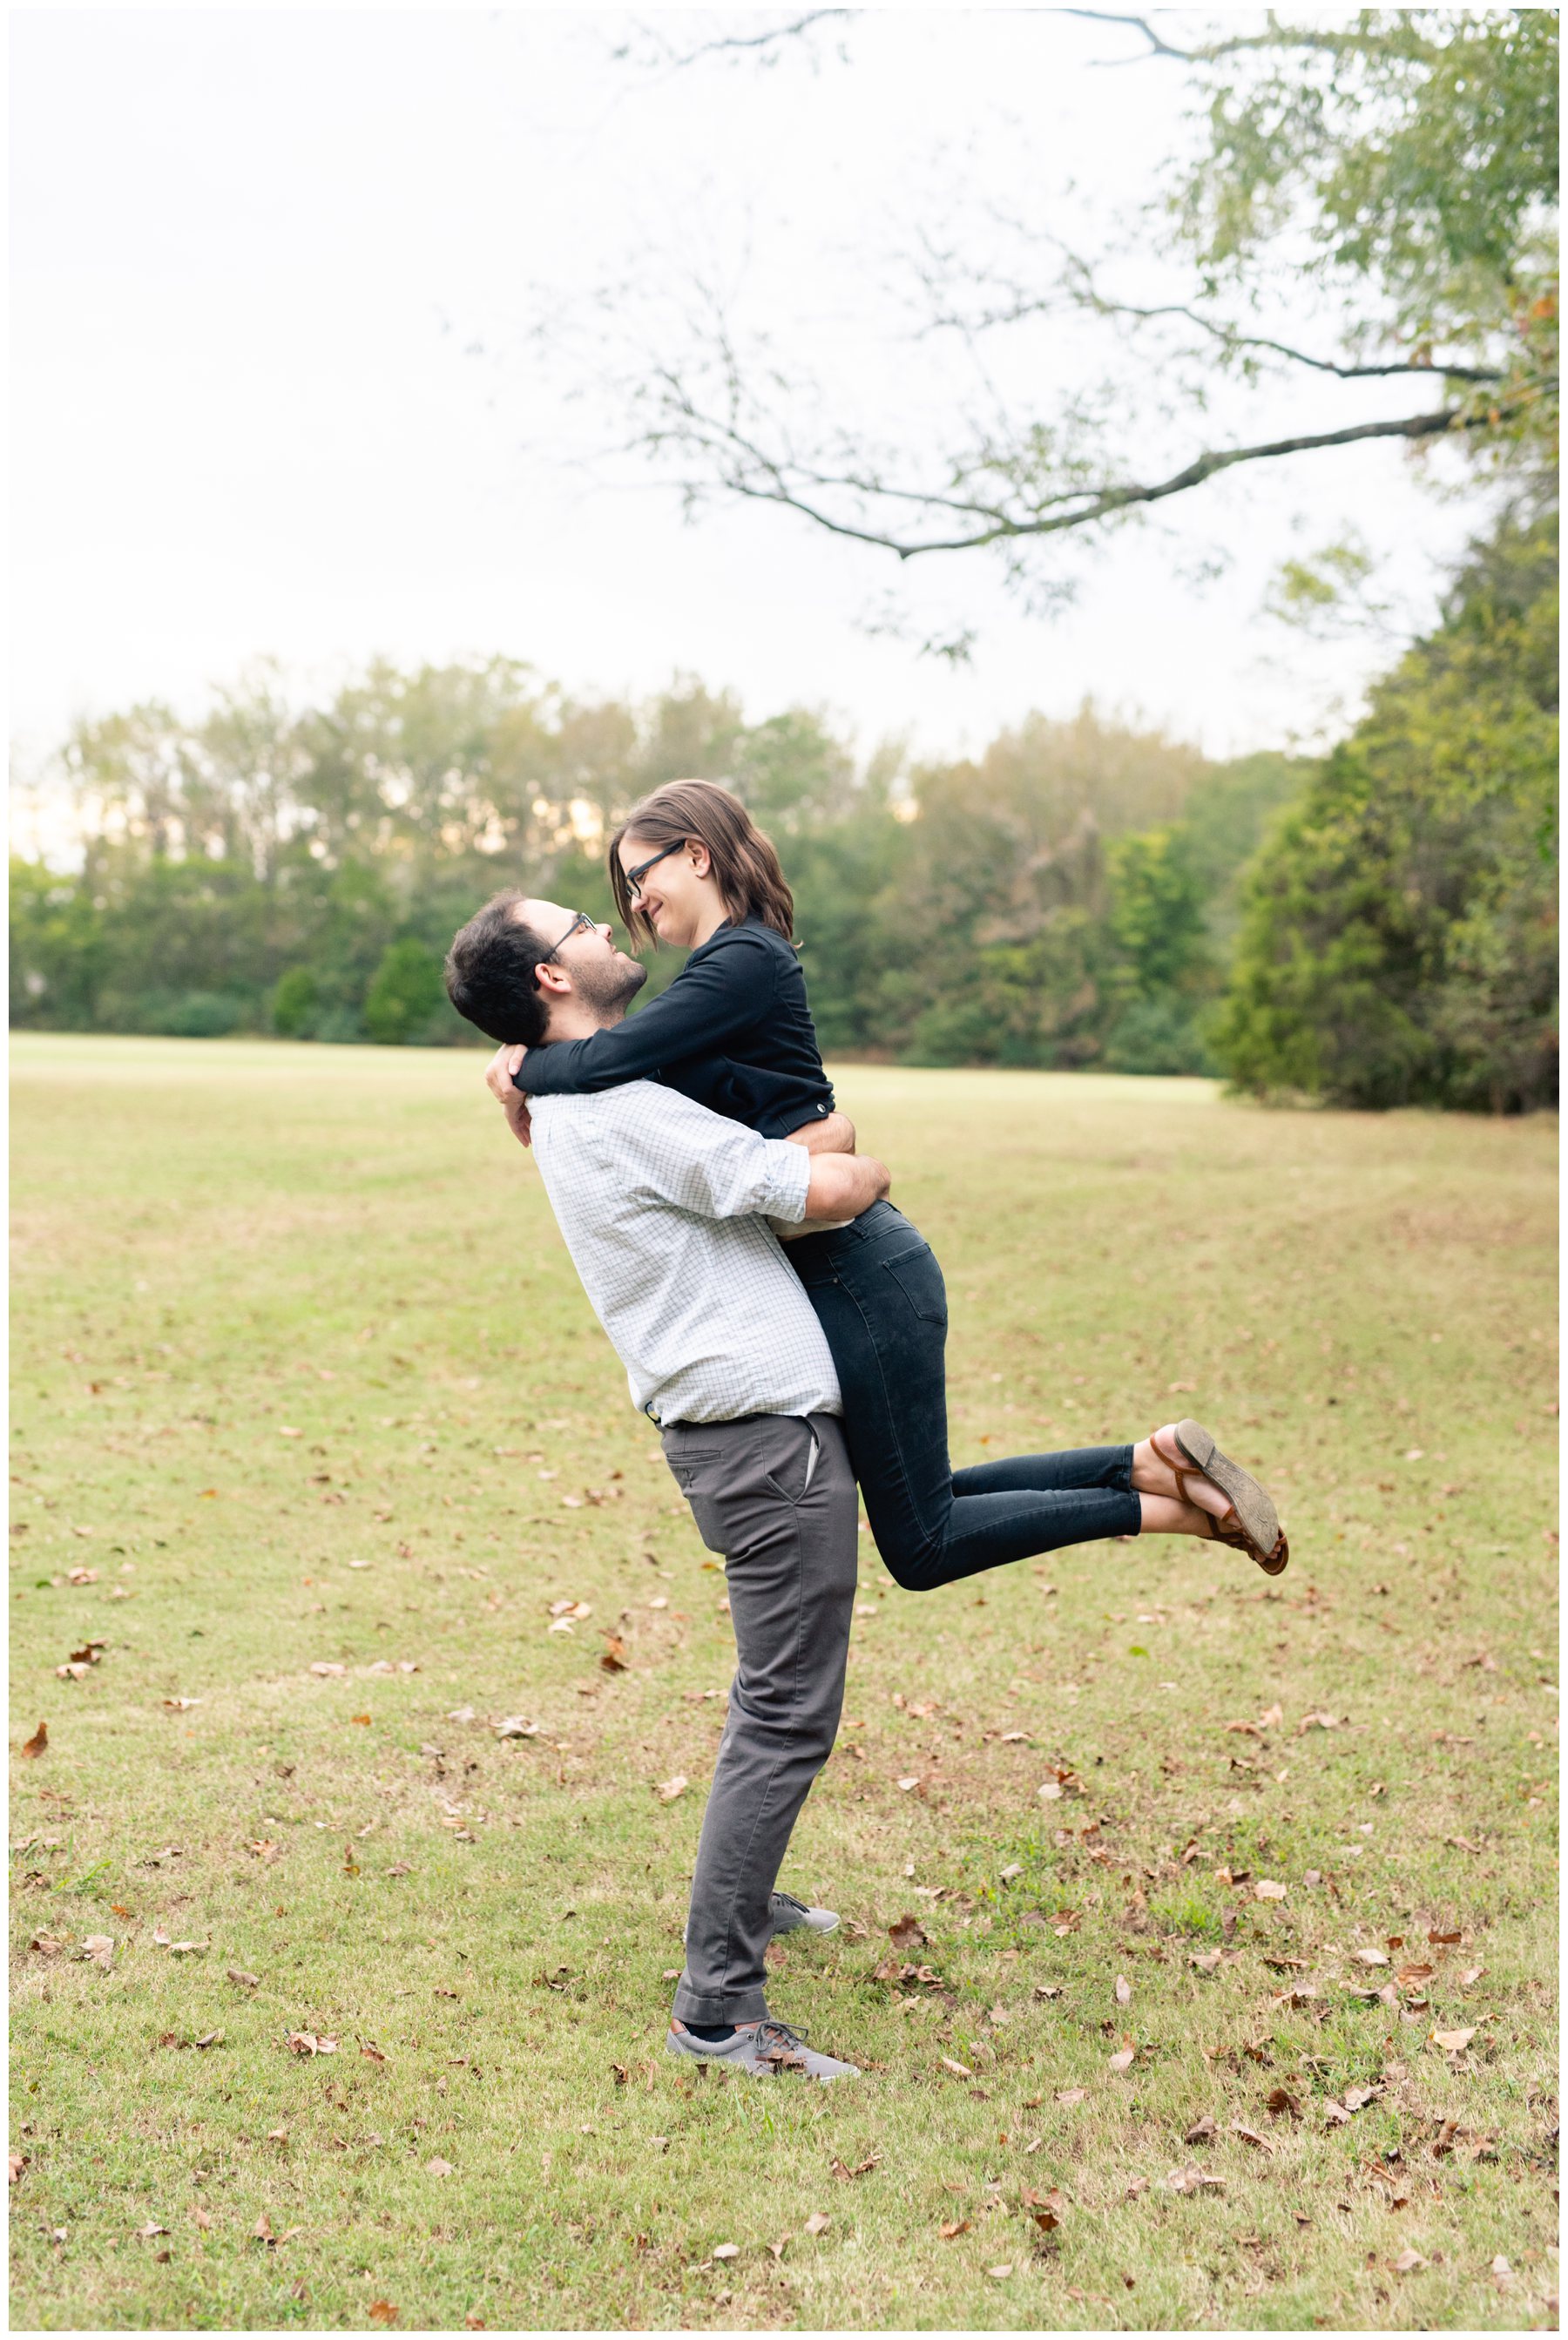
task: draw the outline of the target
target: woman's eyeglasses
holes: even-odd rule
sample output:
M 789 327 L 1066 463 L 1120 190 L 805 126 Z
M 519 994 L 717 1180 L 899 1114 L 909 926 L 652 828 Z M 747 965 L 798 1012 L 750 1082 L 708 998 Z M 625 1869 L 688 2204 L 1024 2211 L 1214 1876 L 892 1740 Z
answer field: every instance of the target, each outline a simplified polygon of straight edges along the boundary
M 634 868 L 625 871 L 624 876 L 629 899 L 634 903 L 640 897 L 641 882 L 647 874 L 657 863 L 681 849 L 686 842 L 685 838 L 676 839 Z

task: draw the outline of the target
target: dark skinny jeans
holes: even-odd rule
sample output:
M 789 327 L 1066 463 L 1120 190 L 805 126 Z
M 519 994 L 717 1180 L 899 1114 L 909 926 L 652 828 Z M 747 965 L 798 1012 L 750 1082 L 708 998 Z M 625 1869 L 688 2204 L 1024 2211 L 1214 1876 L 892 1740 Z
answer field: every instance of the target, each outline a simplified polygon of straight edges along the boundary
M 1141 1505 L 1131 1486 L 1133 1448 L 1116 1445 L 998 1460 L 953 1472 L 948 1444 L 945 1363 L 948 1310 L 942 1273 L 927 1242 L 893 1205 L 879 1201 L 845 1229 L 799 1239 L 784 1246 L 809 1296 L 827 1337 L 840 1383 L 846 1438 L 872 1534 L 887 1570 L 903 1589 L 925 1591 L 1006 1563 L 1077 1543 L 1140 1532 Z

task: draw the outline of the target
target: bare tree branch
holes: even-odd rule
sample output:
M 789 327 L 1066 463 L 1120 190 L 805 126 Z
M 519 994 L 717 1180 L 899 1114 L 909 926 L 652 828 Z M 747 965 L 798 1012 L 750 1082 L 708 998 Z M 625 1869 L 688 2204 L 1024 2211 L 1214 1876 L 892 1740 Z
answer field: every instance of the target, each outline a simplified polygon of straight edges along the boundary
M 687 411 L 710 452 L 726 447 L 746 461 L 728 470 L 720 483 L 730 492 L 798 511 L 831 533 L 891 551 L 902 561 L 928 553 L 973 550 L 1002 541 L 1037 539 L 1084 527 L 1191 490 L 1237 465 L 1375 440 L 1400 439 L 1414 442 L 1481 426 L 1486 420 L 1450 407 L 1437 412 L 1348 426 L 1330 432 L 1301 435 L 1249 447 L 1207 451 L 1163 481 L 1071 489 L 1043 501 L 1074 509 L 1036 510 L 1031 514 L 997 514 L 991 525 L 967 534 L 910 540 L 837 516 L 791 482 L 791 478 L 812 489 L 846 486 L 870 497 L 897 493 L 908 500 L 923 501 L 911 491 L 889 491 L 873 480 L 843 480 L 800 466 L 782 464 L 727 424 L 708 422 L 692 408 Z M 964 509 L 935 491 L 924 501 L 938 508 Z
M 861 13 L 858 8 L 825 7 L 807 11 L 798 18 L 758 34 L 725 35 L 708 40 L 681 54 L 673 52 L 662 35 L 659 36 L 666 52 L 666 62 L 672 67 L 681 69 L 709 56 L 724 54 L 765 52 L 782 41 L 800 36 L 823 21 L 849 18 Z M 625 45 L 616 52 L 618 58 L 626 58 L 630 48 Z
M 1268 30 L 1259 34 L 1232 36 L 1184 50 L 1163 40 L 1145 16 L 1082 7 L 1068 7 L 1059 13 L 1087 20 L 1133 27 L 1143 35 L 1150 46 L 1141 56 L 1129 59 L 1097 60 L 1097 64 L 1113 66 L 1156 56 L 1190 64 L 1206 64 L 1231 55 L 1291 47 L 1312 49 L 1336 55 L 1365 53 L 1373 46 L 1367 35 L 1354 30 L 1325 31 L 1278 23 L 1271 11 Z M 1419 45 L 1431 54 L 1432 44 Z

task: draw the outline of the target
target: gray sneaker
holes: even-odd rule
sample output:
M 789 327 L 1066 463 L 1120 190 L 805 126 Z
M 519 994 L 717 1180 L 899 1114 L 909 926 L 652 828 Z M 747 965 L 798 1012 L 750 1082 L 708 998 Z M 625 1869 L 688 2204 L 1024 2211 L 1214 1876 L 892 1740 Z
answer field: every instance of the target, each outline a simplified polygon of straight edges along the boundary
M 836 1930 L 839 1923 L 839 1913 L 809 1905 L 787 1892 L 776 1890 L 770 1895 L 771 1938 L 779 1935 L 803 1929 L 824 1934 Z M 687 1929 L 683 1927 L 683 1944 L 687 1938 Z
M 775 1936 L 803 1929 L 824 1934 L 836 1930 L 839 1923 L 839 1913 L 806 1904 L 793 1895 L 776 1889 L 769 1898 Z
M 755 2077 L 775 2077 L 790 2072 L 820 2083 L 860 2076 L 860 2067 L 810 2049 L 803 2034 L 781 2021 L 768 2018 L 739 2026 L 727 2042 L 710 2042 L 696 2038 L 674 2018 L 666 2039 L 666 2051 L 740 2069 Z

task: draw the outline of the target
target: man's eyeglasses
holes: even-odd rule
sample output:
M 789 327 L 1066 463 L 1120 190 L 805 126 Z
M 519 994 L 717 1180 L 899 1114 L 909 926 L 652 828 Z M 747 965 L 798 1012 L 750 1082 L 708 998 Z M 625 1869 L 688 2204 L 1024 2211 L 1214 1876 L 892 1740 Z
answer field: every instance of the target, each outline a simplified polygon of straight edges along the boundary
M 658 862 L 680 850 L 687 840 L 682 838 L 675 840 L 637 867 L 624 873 L 629 899 L 634 902 L 640 897 L 642 879 Z
M 547 960 L 554 960 L 561 948 L 580 931 L 597 932 L 596 924 L 587 914 L 578 913 L 572 923 L 547 955 Z

